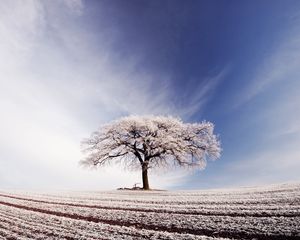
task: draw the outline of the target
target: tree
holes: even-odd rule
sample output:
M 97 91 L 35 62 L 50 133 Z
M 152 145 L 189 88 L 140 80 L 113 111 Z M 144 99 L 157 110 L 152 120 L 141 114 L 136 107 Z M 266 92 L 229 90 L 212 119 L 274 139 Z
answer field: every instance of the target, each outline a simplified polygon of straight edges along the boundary
M 167 167 L 171 165 L 180 166 L 205 168 L 207 158 L 216 159 L 220 157 L 221 148 L 220 143 L 217 138 L 213 133 L 214 126 L 211 122 L 193 123 L 183 123 L 179 118 L 159 116 L 127 116 L 102 126 L 89 137 L 82 141 L 82 148 L 86 156 L 80 163 L 87 166 L 102 166 L 114 161 L 118 161 L 123 163 L 127 166 L 141 169 L 143 186 L 143 190 L 149 190 L 148 171 L 150 168 L 161 167 Z

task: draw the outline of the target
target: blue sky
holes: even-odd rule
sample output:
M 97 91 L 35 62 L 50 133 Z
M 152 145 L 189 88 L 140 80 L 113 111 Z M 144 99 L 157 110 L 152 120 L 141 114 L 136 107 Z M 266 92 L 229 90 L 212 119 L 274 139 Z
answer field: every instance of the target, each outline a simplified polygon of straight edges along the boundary
M 111 189 L 125 185 L 130 186 L 140 181 L 140 172 L 125 172 L 116 166 L 92 172 L 79 167 L 78 162 L 82 156 L 80 152 L 80 142 L 101 124 L 129 114 L 161 114 L 178 116 L 188 122 L 207 120 L 216 124 L 215 132 L 219 134 L 223 150 L 220 160 L 209 162 L 205 171 L 188 172 L 181 170 L 159 172 L 150 176 L 150 184 L 157 188 L 180 189 L 211 188 L 278 183 L 299 180 L 300 158 L 300 1 L 92 1 L 69 0 L 41 1 L 29 0 L 25 2 L 16 0 L 0 3 L 0 69 L 1 73 L 0 86 L 1 131 L 0 142 L 0 188 L 46 189 Z

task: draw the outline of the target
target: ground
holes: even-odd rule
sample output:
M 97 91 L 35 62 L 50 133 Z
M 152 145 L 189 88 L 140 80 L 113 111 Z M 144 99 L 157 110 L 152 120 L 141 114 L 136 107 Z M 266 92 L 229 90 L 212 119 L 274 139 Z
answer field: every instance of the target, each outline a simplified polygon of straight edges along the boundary
M 258 187 L 231 189 L 184 191 L 128 191 L 124 190 L 118 191 L 92 192 L 56 192 L 49 193 L 0 190 L 0 239 L 185 239 L 296 239 L 300 239 L 300 184 L 295 183 Z

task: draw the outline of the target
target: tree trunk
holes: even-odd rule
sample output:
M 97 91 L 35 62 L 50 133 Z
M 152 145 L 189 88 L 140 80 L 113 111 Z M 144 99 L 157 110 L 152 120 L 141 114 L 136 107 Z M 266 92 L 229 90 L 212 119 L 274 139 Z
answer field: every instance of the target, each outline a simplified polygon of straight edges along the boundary
M 143 188 L 144 190 L 148 190 L 150 189 L 149 184 L 148 177 L 148 173 L 147 166 L 146 168 L 142 168 L 142 172 Z

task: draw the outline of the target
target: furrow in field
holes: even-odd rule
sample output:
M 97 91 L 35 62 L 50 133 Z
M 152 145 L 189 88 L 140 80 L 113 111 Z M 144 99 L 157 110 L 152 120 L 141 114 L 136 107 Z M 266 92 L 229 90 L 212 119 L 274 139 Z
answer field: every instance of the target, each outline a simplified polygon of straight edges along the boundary
M 300 239 L 300 184 L 293 184 L 260 188 L 252 188 L 194 191 L 187 192 L 137 191 L 84 192 L 70 192 L 50 194 L 44 194 L 15 191 L 0 191 L 0 222 L 3 217 L 5 223 L 11 222 L 12 226 L 18 224 L 29 231 L 34 231 L 34 227 L 60 233 L 78 239 L 83 235 L 87 239 L 98 239 L 99 235 L 111 239 L 205 239 L 204 235 L 209 236 L 251 239 L 255 238 L 262 239 Z M 16 237 L 18 233 L 12 233 L 16 239 L 22 239 L 22 236 Z M 4 233 L 0 231 L 0 238 Z
M 14 233 L 18 233 L 17 229 L 23 229 L 25 234 L 26 232 L 28 238 L 31 231 L 35 234 L 30 236 L 30 239 L 44 239 L 48 238 L 55 239 L 76 239 L 78 238 L 82 240 L 89 239 L 106 240 L 112 238 L 104 238 L 100 236 L 93 231 L 89 232 L 90 231 L 79 231 L 82 230 L 86 230 L 86 226 L 81 227 L 76 224 L 76 229 L 75 226 L 71 224 L 66 224 L 64 218 L 59 219 L 55 218 L 55 222 L 53 225 L 53 219 L 51 215 L 45 215 L 40 219 L 38 215 L 34 216 L 31 214 L 27 214 L 23 212 L 22 215 L 27 217 L 20 218 L 9 216 L 11 217 L 6 217 L 2 218 L 0 217 L 1 222 L 7 225 L 9 230 L 14 229 Z M 101 229 L 101 234 L 105 234 L 105 229 Z M 38 214 L 41 212 L 33 212 L 33 214 Z M 109 230 L 108 234 L 112 233 Z M 45 224 L 41 224 L 42 221 Z M 59 222 L 61 224 L 56 224 Z
M 280 216 L 289 217 L 293 217 L 300 216 L 300 211 L 298 206 L 293 207 L 285 204 L 284 207 L 281 205 L 275 205 L 277 206 L 276 210 L 269 205 L 259 205 L 254 208 L 247 206 L 241 208 L 234 205 L 226 205 L 219 207 L 212 205 L 208 207 L 193 205 L 184 205 L 177 208 L 171 207 L 164 205 L 159 205 L 151 206 L 153 205 L 131 206 L 122 207 L 118 206 L 92 205 L 73 203 L 60 202 L 46 201 L 28 198 L 16 197 L 16 196 L 0 194 L 0 197 L 38 203 L 58 205 L 76 207 L 95 209 L 119 210 L 128 211 L 143 212 L 162 213 L 166 213 L 190 215 L 204 215 L 208 216 L 212 215 L 217 216 L 230 216 L 234 217 L 241 216 L 264 217 L 269 216 L 279 217 Z
M 282 227 L 281 230 L 284 229 L 285 224 L 292 224 L 292 222 L 279 218 L 278 219 L 272 218 L 273 222 L 268 218 L 262 219 L 261 223 L 259 223 L 258 219 L 252 218 L 252 222 L 245 218 L 233 219 L 227 216 L 224 222 L 224 217 L 220 218 L 215 217 L 213 218 L 196 218 L 192 219 L 179 217 L 175 215 L 170 216 L 160 215 L 155 217 L 155 215 L 148 215 L 138 216 L 141 218 L 135 218 L 132 215 L 128 216 L 124 212 L 120 214 L 120 218 L 109 215 L 112 218 L 103 218 L 92 216 L 86 216 L 75 213 L 63 212 L 37 208 L 21 205 L 10 203 L 2 203 L 1 204 L 31 211 L 63 217 L 74 219 L 78 219 L 91 222 L 100 222 L 112 225 L 120 226 L 135 227 L 140 229 L 144 229 L 158 231 L 163 231 L 179 233 L 187 233 L 197 235 L 202 235 L 219 237 L 240 238 L 250 239 L 259 237 L 261 239 L 267 239 L 267 234 L 270 229 L 265 229 L 266 233 L 262 229 L 257 228 L 255 232 L 247 231 L 247 227 L 245 229 L 241 228 L 241 225 L 254 227 L 257 222 L 263 226 L 263 224 L 275 224 L 276 227 Z M 272 234 L 272 239 L 278 239 L 283 238 L 279 231 Z M 295 233 L 292 232 L 292 236 L 285 236 L 286 239 L 295 239 Z M 206 226 L 202 224 L 196 226 L 199 220 L 206 222 Z M 171 223 L 169 218 L 173 218 L 176 222 Z M 218 227 L 216 221 L 220 223 Z M 147 225 L 143 223 L 147 221 Z M 195 226 L 195 228 L 189 228 Z M 158 223 L 163 223 L 159 225 Z
M 29 218 L 35 217 L 34 218 L 33 222 L 48 221 L 48 225 L 52 218 L 61 221 L 61 224 L 70 226 L 68 228 L 73 230 L 73 234 L 71 235 L 64 236 L 64 239 L 116 239 L 130 239 L 134 240 L 147 239 L 157 239 L 174 240 L 172 239 L 181 240 L 193 240 L 197 239 L 202 240 L 206 239 L 206 240 L 214 238 L 203 236 L 197 236 L 189 234 L 170 233 L 166 232 L 157 231 L 142 229 L 131 228 L 122 226 L 117 226 L 106 224 L 101 224 L 92 222 L 84 221 L 77 219 L 70 219 L 63 217 L 59 217 L 45 214 L 45 216 L 41 219 L 37 218 L 43 213 L 33 212 L 21 209 L 15 209 L 12 207 L 6 207 L 13 209 L 15 213 L 19 213 L 26 220 L 33 220 Z M 51 239 L 63 239 L 62 235 L 58 237 L 51 237 Z M 87 233 L 93 234 L 94 235 L 90 238 Z M 64 230 L 58 229 L 60 234 Z M 86 234 L 83 238 L 82 234 Z M 66 235 L 66 233 L 63 234 Z
M 19 225 L 13 224 L 10 222 L 3 220 L 2 222 L 1 220 L 0 228 L 6 230 L 7 233 L 6 234 L 10 237 L 18 239 L 38 239 L 34 236 L 36 236 L 36 233 L 33 233 L 28 229 L 23 226 Z M 45 235 L 43 235 L 43 236 L 45 240 Z M 42 239 L 41 237 L 40 239 Z
M 13 233 L 19 235 L 19 239 L 22 236 L 25 240 L 25 238 L 30 239 L 45 239 L 51 237 L 51 238 L 55 237 L 55 233 L 54 235 L 53 232 L 42 229 L 35 228 L 26 224 L 24 224 L 20 222 L 13 222 L 6 219 L 1 219 L 1 228 L 4 228 L 11 233 Z
M 221 197 L 218 199 L 211 198 L 206 200 L 201 196 L 198 196 L 198 201 L 192 201 L 192 199 L 186 198 L 187 199 L 181 198 L 180 202 L 177 195 L 173 197 L 172 201 L 166 200 L 161 201 L 155 200 L 149 200 L 146 195 L 145 198 L 140 200 L 136 199 L 135 200 L 136 196 L 131 196 L 130 195 L 131 199 L 119 197 L 118 199 L 106 199 L 105 196 L 101 199 L 96 200 L 86 199 L 84 200 L 76 198 L 67 198 L 63 197 L 51 198 L 47 199 L 36 196 L 34 198 L 24 195 L 15 195 L 2 194 L 2 196 L 13 197 L 23 199 L 27 199 L 37 201 L 54 203 L 55 202 L 70 204 L 87 205 L 114 207 L 121 207 L 132 208 L 132 206 L 138 206 L 139 209 L 141 205 L 151 209 L 163 205 L 163 207 L 168 206 L 173 209 L 187 206 L 196 207 L 200 205 L 204 207 L 209 207 L 215 204 L 218 208 L 226 206 L 241 207 L 249 206 L 247 208 L 254 208 L 261 205 L 272 206 L 281 206 L 285 205 L 299 207 L 300 205 L 300 199 L 299 192 L 292 195 L 278 197 L 269 198 L 263 197 L 265 198 L 243 199 L 235 199 L 234 195 L 228 199 L 228 198 Z
M 194 207 L 198 207 L 199 205 L 207 207 L 213 205 L 220 205 L 227 206 L 245 205 L 245 203 L 249 204 L 270 206 L 271 205 L 276 206 L 280 203 L 285 203 L 285 205 L 296 205 L 296 206 L 300 205 L 300 198 L 294 198 L 288 201 L 285 199 L 278 201 L 278 199 L 272 203 L 271 199 L 265 199 L 262 201 L 251 202 L 249 201 L 234 202 L 220 201 L 216 202 L 212 201 L 183 202 L 178 202 L 174 201 L 171 203 L 165 201 L 149 202 L 149 204 L 146 200 L 138 202 L 139 201 L 134 201 L 134 205 L 141 206 L 149 207 L 158 206 L 165 205 L 163 206 L 169 205 L 173 207 L 188 206 Z M 133 204 L 128 204 L 122 200 L 114 201 L 113 203 L 104 205 L 105 201 L 102 199 L 98 201 L 85 201 L 73 199 L 68 199 L 68 200 L 56 198 L 57 199 L 46 199 L 34 198 L 26 196 L 12 195 L 4 194 L 0 194 L 0 196 L 4 197 L 17 199 L 22 200 L 35 201 L 35 202 L 59 204 L 73 204 L 90 207 L 97 206 L 106 206 L 110 207 L 113 205 L 131 206 Z M 253 206 L 250 207 L 253 208 Z M 112 201 L 107 201 L 110 202 Z M 243 206 L 246 207 L 248 206 Z
M 34 234 L 34 239 L 38 238 L 43 239 L 51 237 L 51 239 L 55 239 L 72 238 L 74 237 L 74 230 L 70 232 L 70 229 L 66 229 L 60 225 L 51 223 L 45 218 L 40 219 L 40 221 L 36 221 L 29 218 L 28 217 L 24 219 L 12 216 L 11 214 L 3 215 L 1 213 L 0 219 L 2 222 L 6 222 L 10 226 L 18 227 L 21 229 L 27 229 L 27 231 L 31 230 Z M 84 236 L 83 235 L 79 237 L 81 238 L 79 239 L 89 239 Z
M 4 239 L 17 239 L 15 238 L 10 238 L 12 237 L 9 230 L 5 228 L 6 227 L 2 225 L 0 221 L 0 237 Z
M 34 234 L 29 239 L 37 239 L 37 235 L 41 235 L 45 236 L 38 239 L 44 239 L 48 238 L 55 239 L 72 239 L 79 238 L 82 240 L 89 239 L 106 240 L 111 238 L 105 238 L 101 237 L 93 231 L 86 231 L 86 227 L 82 227 L 78 229 L 78 223 L 76 228 L 65 223 L 65 218 L 54 218 L 50 215 L 43 215 L 41 218 L 39 215 L 40 212 L 35 212 L 35 211 L 30 214 L 23 213 L 22 211 L 21 216 L 15 217 L 8 213 L 6 215 L 1 213 L 0 218 L 1 222 L 5 223 L 10 226 L 9 230 L 10 229 L 14 228 L 16 233 L 16 229 L 21 229 L 28 233 L 33 232 Z M 102 234 L 105 233 L 104 229 L 101 230 Z M 12 212 L 16 214 L 16 210 Z M 79 231 L 83 229 L 85 231 Z M 107 233 L 110 234 L 110 232 Z
M 40 197 L 44 197 L 48 199 L 57 197 L 72 198 L 74 197 L 83 199 L 84 200 L 93 199 L 97 200 L 101 199 L 108 198 L 108 200 L 119 199 L 124 197 L 128 197 L 132 200 L 131 196 L 134 196 L 134 199 L 142 198 L 145 196 L 149 199 L 157 199 L 161 198 L 165 199 L 174 200 L 174 196 L 177 197 L 192 199 L 199 199 L 199 197 L 204 198 L 208 198 L 210 199 L 215 197 L 219 199 L 220 198 L 232 197 L 237 198 L 248 198 L 252 196 L 256 197 L 262 195 L 263 197 L 272 196 L 279 196 L 290 195 L 295 193 L 299 193 L 300 189 L 299 183 L 294 185 L 295 186 L 283 185 L 278 187 L 268 188 L 261 187 L 257 188 L 249 188 L 227 189 L 207 190 L 185 191 L 177 191 L 173 192 L 163 191 L 153 191 L 149 192 L 139 191 L 130 191 L 126 190 L 118 191 L 111 191 L 107 192 L 103 191 L 99 192 L 70 192 L 48 193 L 42 193 L 19 191 L 0 191 L 3 193 L 9 192 L 9 193 L 25 195 L 28 194 L 31 196 Z
M 21 229 L 21 231 L 24 231 L 28 233 L 27 235 L 32 234 L 29 239 L 43 239 L 51 237 L 51 239 L 73 239 L 73 235 L 72 232 L 66 232 L 66 230 L 59 226 L 53 226 L 50 222 L 50 225 L 46 218 L 38 219 L 41 221 L 32 221 L 32 219 L 27 217 L 28 218 L 23 219 L 16 217 L 10 216 L 9 214 L 4 216 L 1 213 L 2 217 L 0 217 L 1 221 L 9 225 L 9 229 Z M 85 239 L 87 238 L 83 238 L 81 239 Z M 44 224 L 41 223 L 44 222 Z

